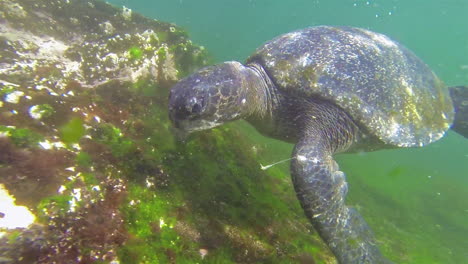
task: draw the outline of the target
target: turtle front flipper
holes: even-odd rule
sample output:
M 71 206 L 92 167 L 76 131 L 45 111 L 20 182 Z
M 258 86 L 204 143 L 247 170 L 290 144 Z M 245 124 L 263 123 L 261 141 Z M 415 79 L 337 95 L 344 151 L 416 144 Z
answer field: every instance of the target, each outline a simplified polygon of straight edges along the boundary
M 451 129 L 468 139 L 468 86 L 457 86 L 455 87 L 449 87 L 449 91 L 454 105 L 455 111 L 455 116 L 454 121 Z
M 364 220 L 357 211 L 344 205 L 347 192 L 347 185 L 344 172 L 339 171 L 337 163 L 333 160 L 332 155 L 337 152 L 344 151 L 354 142 L 357 128 L 344 111 L 335 106 L 322 107 L 314 105 L 306 118 L 303 133 L 294 149 L 291 167 L 292 180 L 299 200 L 307 216 L 320 235 L 335 255 L 339 262 L 343 264 L 384 263 L 391 263 L 381 255 L 370 229 Z

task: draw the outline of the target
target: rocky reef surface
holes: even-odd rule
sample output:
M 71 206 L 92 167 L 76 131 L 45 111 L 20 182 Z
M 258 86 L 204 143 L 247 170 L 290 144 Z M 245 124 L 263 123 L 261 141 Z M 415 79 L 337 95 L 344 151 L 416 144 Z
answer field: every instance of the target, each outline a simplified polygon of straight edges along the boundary
M 167 116 L 167 97 L 170 86 L 195 69 L 207 64 L 208 57 L 203 48 L 193 44 L 183 30 L 175 25 L 146 18 L 126 8 L 117 8 L 100 1 L 62 0 L 0 0 L 0 186 L 16 199 L 16 204 L 26 206 L 36 217 L 35 222 L 27 227 L 12 229 L 0 228 L 0 263 L 328 263 L 335 262 L 329 252 L 308 224 L 295 198 L 288 176 L 275 170 L 261 171 L 255 159 L 260 150 L 254 148 L 245 136 L 230 126 L 196 134 L 184 143 L 176 140 Z M 4 211 L 0 206 L 0 218 L 15 217 Z

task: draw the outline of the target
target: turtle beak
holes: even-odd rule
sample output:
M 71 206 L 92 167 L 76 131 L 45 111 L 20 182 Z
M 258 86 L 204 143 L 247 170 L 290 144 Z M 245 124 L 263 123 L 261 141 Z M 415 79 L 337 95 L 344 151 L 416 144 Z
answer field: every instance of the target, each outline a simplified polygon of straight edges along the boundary
M 171 130 L 173 134 L 178 141 L 185 141 L 190 133 L 189 131 L 185 130 L 182 124 L 183 121 L 177 119 L 174 111 L 170 111 L 169 117 L 173 125 L 171 128 Z
M 177 119 L 176 116 L 176 112 L 173 107 L 169 107 L 169 118 L 175 128 L 180 129 L 181 127 L 180 123 Z
M 181 142 L 185 142 L 189 136 L 190 134 L 190 132 L 179 128 L 177 127 L 173 128 L 172 129 L 173 134 L 177 141 Z

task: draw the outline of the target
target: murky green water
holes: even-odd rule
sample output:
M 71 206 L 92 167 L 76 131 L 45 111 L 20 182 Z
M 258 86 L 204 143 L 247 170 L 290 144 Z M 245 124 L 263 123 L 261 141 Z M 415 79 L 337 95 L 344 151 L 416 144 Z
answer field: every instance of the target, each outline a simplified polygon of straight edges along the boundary
M 186 28 L 194 41 L 206 47 L 215 62 L 230 60 L 243 60 L 259 45 L 277 35 L 296 29 L 322 24 L 359 26 L 389 35 L 412 50 L 420 57 L 449 85 L 468 85 L 468 0 L 434 1 L 413 0 L 409 1 L 388 0 L 372 1 L 315 1 L 296 0 L 286 1 L 264 0 L 239 0 L 235 1 L 219 0 L 201 0 L 197 1 L 181 0 L 114 0 L 109 2 L 118 5 L 124 5 L 147 16 L 161 20 L 173 22 Z M 338 160 L 350 183 L 349 203 L 357 206 L 374 230 L 379 241 L 383 241 L 385 254 L 404 254 L 395 257 L 406 263 L 468 263 L 468 162 L 468 141 L 451 131 L 443 140 L 421 149 L 403 149 L 339 156 Z M 259 162 L 266 163 L 288 158 L 292 146 L 261 137 L 244 123 L 237 125 L 251 136 L 256 147 L 264 149 L 264 156 L 259 157 Z M 284 177 L 288 177 L 288 166 L 283 163 Z

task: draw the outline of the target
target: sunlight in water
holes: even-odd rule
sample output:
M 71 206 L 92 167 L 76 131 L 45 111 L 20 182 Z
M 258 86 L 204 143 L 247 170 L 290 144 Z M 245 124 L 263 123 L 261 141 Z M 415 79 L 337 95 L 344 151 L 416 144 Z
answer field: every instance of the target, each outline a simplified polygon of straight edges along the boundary
M 3 185 L 0 184 L 0 230 L 5 229 L 23 228 L 27 227 L 34 222 L 35 216 L 24 206 L 20 206 L 16 205 L 14 197 L 10 196 L 8 192 Z M 0 232 L 0 237 L 4 233 Z

